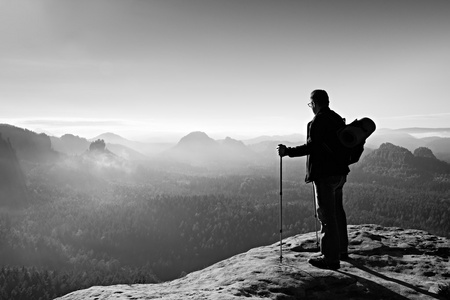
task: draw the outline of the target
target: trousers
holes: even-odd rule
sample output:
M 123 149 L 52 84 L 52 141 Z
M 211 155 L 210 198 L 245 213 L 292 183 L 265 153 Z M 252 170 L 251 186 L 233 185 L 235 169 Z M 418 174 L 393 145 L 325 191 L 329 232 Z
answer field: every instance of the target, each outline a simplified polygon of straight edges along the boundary
M 332 261 L 338 261 L 340 253 L 347 253 L 348 249 L 348 239 L 346 215 L 343 206 L 343 187 L 346 181 L 346 175 L 342 176 L 332 176 L 317 180 L 313 182 L 315 190 L 315 199 L 317 206 L 317 215 L 321 225 L 321 232 L 320 249 L 325 259 Z

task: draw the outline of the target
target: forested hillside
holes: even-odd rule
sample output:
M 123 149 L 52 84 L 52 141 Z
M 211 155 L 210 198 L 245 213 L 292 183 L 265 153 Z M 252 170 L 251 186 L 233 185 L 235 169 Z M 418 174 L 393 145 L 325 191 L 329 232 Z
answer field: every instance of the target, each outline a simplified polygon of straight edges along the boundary
M 279 237 L 279 172 L 275 147 L 274 158 L 258 169 L 217 174 L 210 172 L 203 173 L 202 168 L 172 163 L 169 168 L 160 162 L 149 161 L 138 165 L 92 146 L 92 150 L 80 155 L 61 157 L 53 163 L 33 164 L 26 169 L 27 188 L 31 195 L 30 204 L 24 209 L 12 211 L 1 210 L 0 220 L 0 299 L 23 299 L 33 295 L 35 299 L 49 299 L 88 286 L 122 283 L 153 282 L 172 279 L 254 247 L 275 242 Z M 369 223 L 423 229 L 442 236 L 450 237 L 450 189 L 448 165 L 437 160 L 428 149 L 420 149 L 412 153 L 408 150 L 391 144 L 383 144 L 354 165 L 345 188 L 344 203 L 350 224 Z M 314 231 L 314 220 L 312 186 L 304 183 L 304 159 L 285 159 L 283 175 L 283 227 L 285 236 Z
M 6 124 L 0 124 L 0 132 L 4 139 L 9 139 L 19 159 L 35 163 L 43 163 L 54 162 L 58 158 L 59 154 L 52 149 L 51 140 L 46 134 L 37 134 L 29 130 Z

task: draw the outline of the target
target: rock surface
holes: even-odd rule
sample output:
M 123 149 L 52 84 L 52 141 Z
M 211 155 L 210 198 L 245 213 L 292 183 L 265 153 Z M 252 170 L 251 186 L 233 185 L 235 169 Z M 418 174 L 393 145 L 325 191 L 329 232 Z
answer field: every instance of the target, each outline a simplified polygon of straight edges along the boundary
M 279 243 L 256 248 L 222 261 L 202 270 L 191 273 L 184 277 L 173 281 L 156 284 L 146 284 L 103 286 L 96 286 L 68 294 L 58 299 L 62 300 L 87 299 L 135 299 L 258 299 L 262 298 L 275 299 L 450 299 L 450 240 L 435 236 L 423 231 L 370 225 L 350 225 L 349 230 L 349 244 L 350 260 L 341 262 L 341 268 L 336 271 L 319 269 L 312 266 L 306 260 L 318 253 L 310 251 L 315 247 L 315 233 L 303 234 L 283 239 L 283 258 L 281 263 Z

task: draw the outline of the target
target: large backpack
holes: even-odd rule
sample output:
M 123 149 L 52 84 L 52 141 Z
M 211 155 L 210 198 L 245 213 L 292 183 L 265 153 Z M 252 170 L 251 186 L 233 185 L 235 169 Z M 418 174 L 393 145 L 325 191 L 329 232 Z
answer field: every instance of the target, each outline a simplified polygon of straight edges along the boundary
M 355 120 L 349 124 L 345 125 L 337 130 L 337 134 L 339 143 L 333 150 L 324 143 L 324 147 L 331 153 L 339 163 L 347 165 L 353 164 L 358 162 L 364 150 L 364 145 L 367 138 L 375 131 L 376 127 L 375 123 L 369 118 L 365 117 L 365 118 Z

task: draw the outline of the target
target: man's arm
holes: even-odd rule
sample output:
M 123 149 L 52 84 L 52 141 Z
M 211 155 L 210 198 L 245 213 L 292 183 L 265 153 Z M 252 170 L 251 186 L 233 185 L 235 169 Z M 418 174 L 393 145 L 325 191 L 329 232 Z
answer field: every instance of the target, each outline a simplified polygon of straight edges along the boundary
M 287 155 L 290 157 L 298 157 L 307 155 L 311 153 L 310 149 L 312 148 L 310 146 L 307 141 L 307 143 L 299 146 L 293 147 L 288 147 L 287 150 Z
M 307 142 L 306 144 L 295 147 L 286 147 L 285 145 L 281 144 L 278 145 L 278 154 L 282 157 L 287 156 L 291 157 L 295 157 L 304 156 L 310 154 L 310 145 L 309 147 Z
M 302 156 L 309 155 L 318 150 L 321 146 L 323 142 L 323 138 L 325 134 L 324 120 L 320 116 L 316 116 L 308 125 L 308 139 L 306 143 L 302 145 L 294 147 L 286 147 L 285 154 L 291 157 L 298 157 Z

